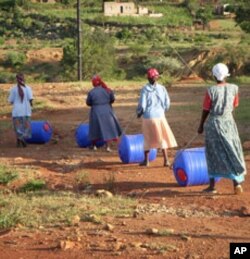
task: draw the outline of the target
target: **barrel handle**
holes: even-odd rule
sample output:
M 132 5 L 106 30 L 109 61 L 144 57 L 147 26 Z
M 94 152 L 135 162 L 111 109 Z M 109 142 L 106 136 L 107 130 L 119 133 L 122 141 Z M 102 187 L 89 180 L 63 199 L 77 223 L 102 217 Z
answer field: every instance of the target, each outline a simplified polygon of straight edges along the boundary
M 173 165 L 175 160 L 177 159 L 177 156 L 178 158 L 180 154 L 191 145 L 193 141 L 197 138 L 199 134 L 197 132 L 193 137 L 180 151 L 177 155 L 174 160 L 170 165 L 170 169 L 173 169 Z

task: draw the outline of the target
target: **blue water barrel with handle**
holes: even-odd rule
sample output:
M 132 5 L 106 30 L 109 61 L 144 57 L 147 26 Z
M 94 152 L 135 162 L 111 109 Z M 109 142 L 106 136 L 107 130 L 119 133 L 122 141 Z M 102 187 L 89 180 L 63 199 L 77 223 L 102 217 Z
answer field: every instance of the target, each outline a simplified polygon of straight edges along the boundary
M 138 163 L 143 162 L 145 157 L 144 152 L 144 138 L 143 134 L 138 134 L 136 135 L 124 135 L 122 136 L 120 141 L 118 151 L 119 149 L 119 156 L 122 162 L 125 163 Z M 151 149 L 149 155 L 149 161 L 152 161 L 156 159 L 157 153 L 157 149 Z
M 75 134 L 75 138 L 78 145 L 80 147 L 86 148 L 91 146 L 92 144 L 91 139 L 90 141 L 88 134 L 89 136 L 89 124 L 80 124 L 77 128 Z M 100 140 L 95 143 L 95 145 L 98 147 L 100 147 L 104 145 L 106 141 Z
M 176 180 L 180 186 L 187 186 L 204 185 L 209 183 L 209 179 L 205 154 L 205 150 L 204 146 L 199 148 L 193 148 L 177 151 L 173 165 L 174 174 L 176 179 Z M 217 182 L 220 179 L 216 179 Z
M 43 144 L 49 142 L 52 136 L 53 131 L 51 125 L 46 121 L 31 121 L 31 131 L 32 133 L 31 138 L 26 139 L 27 142 L 31 144 Z

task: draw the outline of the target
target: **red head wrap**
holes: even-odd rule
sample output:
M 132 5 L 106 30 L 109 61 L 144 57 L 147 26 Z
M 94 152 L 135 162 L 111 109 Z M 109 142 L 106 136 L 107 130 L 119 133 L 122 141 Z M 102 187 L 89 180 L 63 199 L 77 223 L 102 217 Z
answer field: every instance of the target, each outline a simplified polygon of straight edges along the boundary
M 155 68 L 151 68 L 147 70 L 147 75 L 148 79 L 157 79 L 159 77 L 159 73 Z
M 108 87 L 102 80 L 100 76 L 96 75 L 94 75 L 92 79 L 92 83 L 94 87 L 100 86 L 105 89 L 108 93 L 112 90 L 109 88 Z

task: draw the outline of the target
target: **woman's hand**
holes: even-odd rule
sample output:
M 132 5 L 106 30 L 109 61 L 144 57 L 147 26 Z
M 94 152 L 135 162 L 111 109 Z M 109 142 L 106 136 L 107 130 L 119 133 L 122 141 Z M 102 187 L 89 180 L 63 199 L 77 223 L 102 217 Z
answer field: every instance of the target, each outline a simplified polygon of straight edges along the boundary
M 203 125 L 200 125 L 198 128 L 197 132 L 199 133 L 197 134 L 202 134 L 204 130 Z

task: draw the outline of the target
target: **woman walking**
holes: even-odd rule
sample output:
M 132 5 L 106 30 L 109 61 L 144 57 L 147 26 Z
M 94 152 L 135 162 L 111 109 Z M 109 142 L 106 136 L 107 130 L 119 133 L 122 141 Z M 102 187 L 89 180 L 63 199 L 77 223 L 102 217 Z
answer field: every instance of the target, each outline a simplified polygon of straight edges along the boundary
M 215 177 L 222 177 L 230 179 L 233 181 L 234 190 L 235 194 L 239 194 L 243 192 L 241 184 L 244 180 L 244 175 L 246 174 L 246 170 L 242 148 L 236 124 L 233 117 L 232 113 L 235 107 L 237 107 L 239 103 L 238 92 L 238 86 L 233 84 L 226 83 L 226 77 L 230 75 L 228 68 L 225 64 L 220 63 L 213 66 L 212 73 L 216 81 L 216 85 L 209 87 L 206 92 L 203 104 L 203 110 L 198 131 L 201 135 L 205 130 L 205 149 L 210 183 L 209 187 L 204 190 L 205 192 L 216 193 L 215 184 Z
M 149 166 L 149 153 L 150 149 L 155 148 L 159 148 L 162 150 L 164 161 L 163 166 L 169 166 L 170 164 L 168 160 L 167 153 L 167 149 L 170 148 L 176 147 L 177 145 L 175 138 L 170 128 L 165 116 L 165 111 L 169 110 L 170 104 L 170 99 L 166 88 L 157 82 L 159 76 L 159 72 L 154 68 L 150 68 L 147 72 L 148 83 L 142 88 L 138 105 L 137 110 L 137 116 L 138 118 L 142 116 L 142 130 L 144 137 L 144 151 L 145 157 L 144 161 L 139 165 L 144 166 Z
M 91 107 L 89 118 L 89 138 L 93 144 L 93 148 L 96 149 L 96 142 L 101 140 L 106 142 L 106 147 L 108 152 L 111 152 L 110 143 L 113 141 L 117 141 L 122 132 L 121 128 L 116 117 L 112 108 L 112 104 L 116 100 L 113 91 L 109 88 L 107 86 L 102 80 L 100 76 L 96 75 L 92 79 L 92 83 L 94 88 L 88 93 L 87 97 L 86 104 Z
M 25 82 L 24 75 L 20 73 L 16 75 L 17 85 L 16 85 L 11 88 L 8 100 L 13 106 L 12 112 L 12 116 L 14 129 L 16 135 L 17 143 L 17 147 L 26 147 L 27 145 L 26 141 L 24 140 L 31 137 L 31 127 L 30 123 L 32 110 L 31 110 L 33 98 L 33 96 L 31 88 L 25 84 Z

